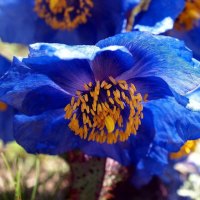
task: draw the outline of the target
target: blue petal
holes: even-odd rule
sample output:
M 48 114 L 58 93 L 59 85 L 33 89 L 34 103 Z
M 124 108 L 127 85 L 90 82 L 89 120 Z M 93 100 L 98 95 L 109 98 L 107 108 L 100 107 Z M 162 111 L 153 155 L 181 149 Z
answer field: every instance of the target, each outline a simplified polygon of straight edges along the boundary
M 76 94 L 74 93 L 78 90 L 84 90 L 84 84 L 86 84 L 90 82 L 94 82 L 94 79 L 93 74 L 88 61 L 84 59 L 61 60 L 55 57 L 50 57 L 47 56 L 43 57 L 31 58 L 23 59 L 24 63 L 31 68 L 34 72 L 41 73 L 47 76 L 51 79 L 57 84 L 65 90 L 71 94 Z
M 43 85 L 45 86 L 40 86 L 28 92 L 24 98 L 22 105 L 23 110 L 25 110 L 28 115 L 38 114 L 48 110 L 51 110 L 59 108 L 63 108 L 70 102 L 71 96 L 67 95 L 61 90 L 59 90 L 53 87 L 48 85 Z M 33 100 L 34 98 L 35 100 L 35 101 Z
M 151 148 L 146 157 L 141 159 L 142 160 L 138 163 L 132 176 L 132 181 L 133 185 L 139 188 L 149 183 L 153 176 L 158 175 L 156 176 L 161 176 L 163 173 L 168 163 L 168 152 L 164 149 L 157 146 Z
M 34 5 L 34 1 L 18 0 L 9 0 L 7 1 L 1 1 L 0 4 L 0 19 L 1 23 L 0 30 L 0 37 L 1 37 L 3 41 L 10 42 L 26 43 L 30 43 L 33 39 L 35 35 L 35 28 L 37 16 L 36 15 L 33 11 Z M 15 30 L 14 34 L 13 35 L 13 30 Z
M 13 122 L 14 112 L 12 108 L 8 107 L 7 110 L 3 111 L 0 111 L 0 139 L 5 143 L 12 141 L 13 141 L 14 137 L 13 139 Z
M 89 155 L 93 155 L 103 157 L 109 157 L 113 158 L 117 160 L 121 163 L 125 165 L 130 164 L 130 152 L 131 150 L 131 155 L 135 160 L 139 159 L 146 154 L 149 146 L 153 138 L 152 133 L 147 131 L 138 133 L 138 137 L 132 136 L 129 142 L 125 143 L 120 143 L 113 145 L 103 144 L 103 145 L 93 142 L 86 142 L 82 141 L 79 137 L 74 135 L 68 128 L 66 119 L 64 121 L 64 115 L 63 111 L 57 111 L 53 111 L 47 112 L 37 116 L 33 116 L 29 117 L 24 115 L 17 115 L 15 121 L 15 138 L 17 142 L 21 145 L 30 153 L 60 154 L 75 148 L 80 148 Z
M 173 96 L 173 94 L 170 88 L 166 82 L 162 79 L 158 77 L 152 76 L 150 77 L 138 77 L 128 80 L 128 83 L 132 83 L 136 86 L 137 92 L 141 93 L 142 97 L 143 96 L 146 94 L 148 94 L 148 95 L 147 99 L 150 100 L 158 99 L 160 98 L 164 98 L 168 96 Z
M 77 45 L 71 46 L 63 44 L 51 43 L 37 43 L 29 45 L 29 49 L 30 53 L 29 52 L 29 57 L 39 57 L 46 56 L 53 57 L 53 56 L 57 57 L 61 59 L 87 59 L 91 60 L 94 56 L 95 53 L 101 49 L 96 46 L 92 45 Z
M 12 108 L 8 107 L 5 111 L 1 111 L 0 109 L 0 139 L 5 143 L 9 142 L 13 140 L 13 120 L 14 112 Z M 4 57 L 0 55 L 0 77 L 9 69 L 11 64 L 9 60 L 8 60 Z
M 33 114 L 37 114 L 51 109 L 63 108 L 67 105 L 70 100 L 71 96 L 65 91 L 57 85 L 45 75 L 37 74 L 32 74 L 31 70 L 15 59 L 13 67 L 10 71 L 1 78 L 0 83 L 0 99 L 4 101 L 8 104 L 19 110 L 24 113 L 29 115 Z
M 174 20 L 176 19 L 183 9 L 185 5 L 185 1 L 183 0 L 175 0 L 177 1 L 171 0 L 164 1 L 160 0 L 151 0 L 150 4 L 147 10 L 147 11 L 142 12 L 137 16 L 135 20 L 135 24 L 134 28 L 139 30 L 142 31 L 148 31 L 157 34 L 165 32 L 165 31 L 173 28 Z
M 40 115 L 31 116 L 21 115 L 16 115 L 15 122 L 14 126 L 15 128 L 14 136 L 17 142 L 22 146 L 30 153 L 58 154 L 66 152 L 73 149 L 79 149 L 86 153 L 90 155 L 101 157 L 110 157 L 118 161 L 124 165 L 130 164 L 134 158 L 134 162 L 140 159 L 140 155 L 146 155 L 149 145 L 152 141 L 154 137 L 153 132 L 149 131 L 145 131 L 149 128 L 144 129 L 143 127 L 137 137 L 133 136 L 130 137 L 129 141 L 123 143 L 119 143 L 111 145 L 107 144 L 101 144 L 94 142 L 90 142 L 83 140 L 79 136 L 75 136 L 68 127 L 68 121 L 64 119 L 64 114 L 65 114 L 63 110 L 55 110 L 51 111 L 45 112 Z M 148 118 L 146 122 L 152 119 Z M 130 158 L 131 155 L 133 158 Z
M 0 55 L 0 77 L 10 68 L 11 62 L 7 59 L 4 57 Z
M 132 184 L 139 188 L 144 185 L 149 183 L 153 176 L 158 176 L 165 184 L 172 185 L 169 187 L 173 188 L 173 189 L 175 193 L 182 183 L 180 179 L 180 174 L 174 169 L 175 161 L 169 159 L 169 152 L 164 149 L 157 146 L 154 146 L 150 151 L 146 157 L 141 160 L 138 164 L 135 169 L 132 178 Z M 174 197 L 171 198 L 174 199 Z
M 176 102 L 175 98 L 169 97 L 168 98 L 150 101 L 143 105 L 153 113 L 153 122 L 152 126 L 154 126 L 156 132 L 153 144 L 159 146 L 163 147 L 169 151 L 178 151 L 183 144 L 188 140 L 196 139 L 200 137 L 200 112 L 193 112 Z
M 149 33 L 140 32 L 136 32 L 121 34 L 108 38 L 97 43 L 97 46 L 103 48 L 108 46 L 113 45 L 125 46 L 132 54 L 135 61 L 133 68 L 122 74 L 119 78 L 127 80 L 135 77 L 139 77 L 156 76 L 161 78 L 166 81 L 168 85 L 174 89 L 177 92 L 184 95 L 187 92 L 195 88 L 199 84 L 200 80 L 200 66 L 199 62 L 194 62 L 192 58 L 192 53 L 185 47 L 183 43 L 173 38 L 164 36 L 156 36 Z
M 124 3 L 124 11 L 130 11 L 131 10 L 140 3 L 141 0 L 127 0 L 123 1 Z
M 15 119 L 14 130 L 14 136 L 17 142 L 26 149 L 27 152 L 36 154 L 34 153 L 52 154 L 54 155 L 64 153 L 71 150 L 76 148 L 79 146 L 80 138 L 79 136 L 75 136 L 68 127 L 68 122 L 64 118 L 64 110 L 55 110 L 53 111 L 45 112 L 40 115 L 37 115 L 29 117 L 25 115 L 16 115 Z
M 199 51 L 200 45 L 200 36 L 199 38 L 200 32 L 200 27 L 198 26 L 199 27 L 194 27 L 192 30 L 188 31 L 179 31 L 174 29 L 170 31 L 169 31 L 166 33 L 165 34 L 170 36 L 173 37 L 177 38 L 184 41 L 187 46 L 193 51 L 193 56 L 198 60 L 200 60 L 200 49 Z
M 168 97 L 168 96 L 175 97 L 178 103 L 183 104 L 181 105 L 186 106 L 189 102 L 188 98 L 180 95 L 177 93 L 171 88 L 168 85 L 163 79 L 155 76 L 151 76 L 149 77 L 138 77 L 131 79 L 128 80 L 128 83 L 133 83 L 136 87 L 137 91 L 144 97 L 146 95 L 148 95 L 147 98 L 148 101 L 151 100 Z
M 132 138 L 131 143 L 131 149 L 130 147 L 129 152 L 131 159 L 131 163 L 133 163 L 135 165 L 143 158 L 147 155 L 154 139 L 156 137 L 155 134 L 157 134 L 155 128 L 152 124 L 153 124 L 153 117 L 154 119 L 153 113 L 149 110 L 145 108 L 144 109 L 143 111 L 144 117 L 141 121 L 141 124 L 138 129 L 137 134 L 134 140 Z
M 88 154 L 89 155 L 101 157 L 110 157 L 118 161 L 124 165 L 127 165 L 133 162 L 137 162 L 140 158 L 145 156 L 154 137 L 154 131 L 148 127 L 144 128 L 145 124 L 150 124 L 149 121 L 152 118 L 146 118 L 143 127 L 138 134 L 138 136 L 131 136 L 127 142 L 114 144 L 113 145 L 105 144 L 101 144 L 94 142 L 90 142 L 80 139 L 80 137 L 74 135 L 68 127 L 68 121 L 64 119 L 64 110 L 56 110 L 52 111 L 45 112 L 40 115 L 31 116 L 21 115 L 16 115 L 15 119 L 14 130 L 14 136 L 17 142 L 27 150 L 30 153 L 57 154 L 64 153 L 73 149 L 79 149 Z
M 122 143 L 112 144 L 108 144 L 106 143 L 100 144 L 96 142 L 88 142 L 87 145 L 83 145 L 81 148 L 83 152 L 91 156 L 95 156 L 102 157 L 104 158 L 109 157 L 113 159 L 126 166 L 127 164 L 128 166 L 131 162 L 130 154 L 129 153 L 130 145 L 128 142 Z M 132 138 L 131 136 L 130 138 Z
M 187 108 L 193 110 L 193 111 L 197 111 L 200 112 L 200 86 L 198 86 L 198 87 L 194 89 L 195 90 L 189 92 L 189 94 L 188 92 L 186 96 L 189 100 L 189 103 L 187 104 Z
M 115 77 L 118 76 L 125 71 L 126 71 L 132 67 L 134 62 L 133 59 L 132 55 L 130 53 L 126 48 L 117 46 L 112 46 L 105 48 L 100 51 L 97 52 L 94 58 L 91 63 L 92 71 L 93 69 L 94 75 L 96 80 L 104 80 L 108 79 L 109 76 Z
M 30 56 L 27 58 L 23 58 L 23 62 L 35 72 L 45 74 L 57 84 L 65 90 L 74 95 L 77 90 L 84 90 L 84 85 L 90 82 L 94 82 L 94 78 L 93 73 L 90 66 L 89 61 L 93 56 L 98 49 L 93 46 L 89 47 L 90 46 L 75 46 L 71 47 L 66 45 L 52 44 L 46 44 L 43 43 L 39 44 L 31 45 Z

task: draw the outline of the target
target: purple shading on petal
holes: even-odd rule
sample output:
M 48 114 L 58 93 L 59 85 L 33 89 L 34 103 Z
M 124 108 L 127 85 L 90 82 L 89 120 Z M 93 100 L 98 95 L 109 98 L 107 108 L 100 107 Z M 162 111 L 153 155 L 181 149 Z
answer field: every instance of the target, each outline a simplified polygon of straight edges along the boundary
M 115 77 L 126 71 L 132 67 L 134 63 L 133 58 L 131 54 L 125 47 L 115 46 L 112 46 L 105 48 L 97 52 L 92 62 L 91 63 L 91 67 L 94 73 L 96 81 L 97 80 L 104 80 L 108 79 L 109 76 Z

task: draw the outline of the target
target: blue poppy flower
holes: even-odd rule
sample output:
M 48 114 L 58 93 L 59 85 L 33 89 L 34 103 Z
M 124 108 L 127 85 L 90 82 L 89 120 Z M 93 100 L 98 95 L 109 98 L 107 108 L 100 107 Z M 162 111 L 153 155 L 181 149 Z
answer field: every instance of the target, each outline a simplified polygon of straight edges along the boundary
M 156 34 L 162 33 L 173 28 L 174 22 L 184 8 L 185 2 L 185 0 L 175 0 L 177 1 L 171 0 L 162 0 L 164 1 L 156 0 L 149 0 L 147 1 L 141 1 L 141 5 L 137 7 L 139 7 L 140 12 L 137 11 L 138 8 L 133 9 L 132 13 L 132 17 L 133 21 L 130 23 L 133 23 L 133 29 L 137 29 L 141 31 L 147 31 Z
M 9 107 L 3 102 L 0 101 L 0 139 L 5 143 L 6 143 L 13 140 L 13 115 L 14 117 L 13 109 Z M 6 58 L 0 55 L 0 77 L 8 70 L 11 64 Z
M 126 17 L 126 12 L 131 8 L 138 4 L 138 0 L 115 0 L 115 3 L 111 0 L 81 0 L 77 1 L 61 0 L 52 0 L 48 1 L 42 0 L 9 0 L 9 1 L 0 1 L 0 19 L 1 23 L 0 30 L 0 38 L 5 42 L 29 44 L 36 42 L 60 42 L 70 44 L 94 44 L 101 39 L 108 37 L 120 32 L 122 30 L 123 22 Z
M 187 140 L 200 138 L 200 114 L 186 108 L 189 98 L 182 96 L 197 86 L 200 80 L 200 72 L 199 63 L 193 61 L 191 53 L 181 41 L 165 36 L 155 36 L 148 33 L 134 32 L 114 36 L 101 41 L 94 46 L 70 46 L 59 44 L 36 43 L 30 46 L 30 55 L 26 58 L 20 59 L 14 58 L 11 70 L 0 79 L 0 99 L 18 110 L 19 114 L 15 116 L 14 131 L 14 136 L 17 142 L 21 145 L 30 153 L 59 154 L 74 149 L 80 149 L 87 154 L 102 157 L 110 157 L 125 165 L 138 163 L 155 147 L 162 148 L 167 152 L 177 151 Z

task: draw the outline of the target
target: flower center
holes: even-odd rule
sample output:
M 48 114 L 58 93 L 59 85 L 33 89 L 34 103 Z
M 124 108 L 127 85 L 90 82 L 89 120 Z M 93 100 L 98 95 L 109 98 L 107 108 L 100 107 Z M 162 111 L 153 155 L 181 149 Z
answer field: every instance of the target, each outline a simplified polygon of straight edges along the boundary
M 178 30 L 190 30 L 195 26 L 196 26 L 198 22 L 197 22 L 200 18 L 200 1 L 198 0 L 186 0 L 185 7 L 182 13 L 180 14 L 175 23 L 175 28 Z
M 170 158 L 173 159 L 178 159 L 184 156 L 186 156 L 191 153 L 194 152 L 198 143 L 198 140 L 188 140 L 180 149 L 178 152 L 172 153 L 170 154 Z
M 44 19 L 46 23 L 52 27 L 53 29 L 72 30 L 76 28 L 81 24 L 85 24 L 91 15 L 90 11 L 93 7 L 94 5 L 92 0 L 35 0 L 35 5 L 34 9 L 37 14 L 38 14 L 40 18 Z
M 142 103 L 143 99 L 140 93 L 136 93 L 136 89 L 132 82 L 129 86 L 126 81 L 122 80 L 116 81 L 113 77 L 109 77 L 109 81 L 97 81 L 93 84 L 92 82 L 84 85 L 85 91 L 76 91 L 76 97 L 72 97 L 71 102 L 65 108 L 65 118 L 70 120 L 68 127 L 77 135 L 84 139 L 95 141 L 101 143 L 106 142 L 109 144 L 115 143 L 119 141 L 124 141 L 128 139 L 131 134 L 136 134 L 140 124 L 143 117 L 143 112 L 142 114 L 143 107 Z
M 0 101 L 0 111 L 6 111 L 8 106 L 6 106 L 8 105 Z

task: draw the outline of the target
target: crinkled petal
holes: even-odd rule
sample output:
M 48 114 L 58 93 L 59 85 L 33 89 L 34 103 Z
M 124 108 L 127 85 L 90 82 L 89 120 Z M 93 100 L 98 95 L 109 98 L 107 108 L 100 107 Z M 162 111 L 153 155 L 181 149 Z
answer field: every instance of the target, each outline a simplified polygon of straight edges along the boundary
M 175 0 L 177 1 L 171 0 L 151 0 L 150 4 L 147 10 L 143 12 L 141 12 L 137 17 L 136 16 L 134 29 L 138 29 L 141 31 L 146 31 L 151 32 L 155 34 L 157 34 L 165 32 L 165 31 L 173 28 L 173 25 L 175 20 L 184 8 L 185 4 L 185 0 Z
M 10 68 L 11 62 L 7 59 L 4 57 L 0 55 L 0 77 Z
M 79 146 L 80 138 L 79 136 L 75 136 L 68 127 L 68 121 L 64 119 L 64 110 L 54 110 L 52 111 L 45 112 L 40 115 L 31 116 L 21 115 L 16 115 L 14 125 L 14 136 L 17 142 L 26 149 L 26 152 L 33 153 L 54 154 L 52 155 L 64 153 L 68 151 L 76 148 Z
M 173 38 L 164 36 L 156 36 L 146 32 L 138 32 L 136 31 L 131 33 L 121 34 L 108 38 L 97 43 L 97 46 L 103 48 L 108 46 L 113 45 L 125 46 L 132 54 L 135 61 L 133 68 L 122 74 L 119 78 L 127 80 L 132 78 L 139 77 L 156 76 L 161 78 L 166 81 L 168 85 L 174 89 L 177 92 L 183 95 L 187 92 L 195 88 L 199 84 L 200 80 L 200 66 L 199 62 L 195 62 L 192 58 L 192 53 L 185 47 L 183 42 Z
M 13 119 L 14 113 L 13 109 L 9 107 L 6 107 L 2 109 L 0 108 L 0 139 L 5 143 L 9 142 L 13 140 Z M 10 68 L 11 64 L 11 62 L 4 57 L 0 55 L 0 77 Z M 2 103 L 4 102 L 0 102 L 0 104 Z M 3 107 L 5 106 L 3 103 Z M 1 107 L 1 104 L 0 106 Z
M 143 128 L 140 129 L 137 136 L 131 136 L 127 142 L 110 145 L 105 143 L 101 144 L 94 142 L 82 140 L 79 136 L 75 136 L 68 127 L 68 121 L 64 119 L 64 114 L 65 114 L 63 110 L 56 110 L 45 112 L 39 115 L 32 116 L 20 115 L 16 115 L 15 119 L 14 130 L 14 136 L 17 142 L 27 150 L 30 153 L 57 154 L 64 153 L 70 150 L 75 149 L 79 149 L 88 154 L 89 155 L 100 157 L 110 157 L 118 161 L 124 165 L 127 165 L 131 163 L 136 162 L 143 156 L 144 157 L 148 151 L 150 143 L 151 143 L 154 137 L 154 132 L 153 128 L 145 127 L 146 125 L 149 126 L 152 117 L 146 117 L 143 123 Z
M 12 69 L 1 78 L 0 83 L 0 99 L 8 104 L 12 106 L 21 112 L 30 115 L 34 114 L 38 114 L 51 109 L 64 108 L 69 103 L 71 96 L 46 76 L 41 74 L 34 74 L 29 68 L 25 66 L 16 59 L 15 58 L 14 64 Z
M 91 67 L 94 73 L 95 79 L 100 81 L 108 79 L 109 76 L 115 77 L 118 76 L 125 71 L 126 71 L 132 67 L 134 62 L 131 53 L 124 47 L 115 46 L 112 46 L 105 48 L 95 54 L 95 56 L 91 63 Z
M 200 23 L 199 21 L 199 25 L 191 30 L 187 31 L 179 31 L 174 29 L 169 31 L 166 33 L 165 34 L 170 36 L 173 37 L 177 38 L 184 41 L 187 46 L 193 51 L 193 56 L 198 60 L 200 60 L 200 49 L 199 51 L 200 45 L 200 36 L 199 38 L 200 32 Z
M 139 188 L 149 183 L 153 176 L 158 175 L 156 176 L 161 176 L 166 167 L 168 163 L 168 151 L 160 147 L 156 146 L 155 145 L 152 149 L 151 147 L 146 157 L 142 158 L 135 168 L 134 172 L 132 176 L 132 181 L 133 185 Z
M 168 97 L 168 98 L 150 101 L 143 105 L 153 113 L 153 122 L 152 126 L 154 126 L 156 132 L 153 144 L 159 146 L 163 147 L 169 151 L 178 151 L 183 144 L 188 140 L 196 139 L 200 137 L 200 112 L 193 112 L 189 110 L 180 104 L 172 97 Z
M 55 110 L 53 111 L 46 112 L 39 115 L 29 117 L 24 115 L 17 115 L 15 122 L 15 138 L 18 143 L 26 149 L 29 153 L 33 153 L 54 154 L 64 153 L 70 150 L 77 148 L 82 150 L 90 155 L 94 155 L 100 157 L 112 157 L 124 163 L 129 161 L 129 155 L 127 151 L 126 144 L 121 142 L 121 147 L 116 145 L 109 145 L 105 144 L 101 145 L 95 142 L 89 142 L 82 140 L 79 136 L 75 136 L 68 127 L 68 121 L 64 119 L 64 114 L 63 110 Z
M 9 142 L 14 140 L 13 135 L 13 124 L 14 110 L 10 107 L 8 107 L 5 111 L 1 111 L 0 109 L 0 140 L 1 140 L 5 143 Z
M 135 165 L 144 157 L 148 154 L 150 148 L 155 137 L 156 131 L 155 127 L 153 125 L 153 121 L 154 117 L 152 112 L 144 107 L 143 111 L 144 117 L 141 121 L 141 125 L 140 125 L 136 135 L 135 140 L 131 140 L 131 147 L 129 150 L 129 151 L 131 158 L 131 163 L 135 164 Z

